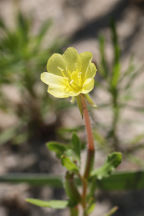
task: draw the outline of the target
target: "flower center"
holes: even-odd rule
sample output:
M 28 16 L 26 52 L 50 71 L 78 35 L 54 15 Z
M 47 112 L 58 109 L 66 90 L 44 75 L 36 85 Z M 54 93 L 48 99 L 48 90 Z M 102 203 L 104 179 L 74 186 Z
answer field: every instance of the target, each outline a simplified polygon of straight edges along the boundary
M 72 73 L 68 71 L 69 77 L 69 82 L 68 80 L 69 88 L 70 89 L 76 92 L 81 90 L 83 82 L 82 81 L 82 73 L 78 71 L 73 71 Z
M 82 72 L 81 72 L 77 70 L 72 72 L 68 70 L 64 71 L 63 69 L 59 68 L 61 72 L 62 76 L 67 78 L 67 81 L 65 82 L 66 90 L 69 91 L 79 92 L 82 88 L 83 83 Z

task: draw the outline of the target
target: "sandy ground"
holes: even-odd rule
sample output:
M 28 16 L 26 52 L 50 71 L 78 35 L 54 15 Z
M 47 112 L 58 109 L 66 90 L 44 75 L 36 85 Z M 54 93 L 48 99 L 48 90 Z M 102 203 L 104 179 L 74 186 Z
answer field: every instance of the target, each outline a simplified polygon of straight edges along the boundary
M 93 52 L 94 58 L 98 63 L 99 59 L 98 42 L 97 38 L 99 34 L 104 34 L 107 42 L 106 51 L 108 59 L 111 60 L 112 55 L 111 50 L 109 25 L 109 18 L 113 16 L 116 22 L 122 53 L 122 64 L 124 68 L 126 67 L 129 57 L 134 54 L 134 60 L 136 65 L 142 65 L 144 56 L 144 11 L 130 3 L 130 1 L 124 0 L 55 0 L 21 0 L 19 6 L 26 13 L 31 13 L 35 19 L 34 31 L 36 31 L 40 25 L 46 18 L 53 18 L 53 26 L 46 40 L 50 41 L 53 36 L 56 36 L 70 39 L 70 45 L 74 46 L 81 52 L 87 50 Z M 62 198 L 64 193 L 44 187 L 40 190 L 39 188 L 31 188 L 26 185 L 13 186 L 4 184 L 0 186 L 0 201 L 1 205 L 0 210 L 0 216 L 36 216 L 40 215 L 42 216 L 49 215 L 53 216 L 60 215 L 68 215 L 68 212 L 50 211 L 52 210 L 42 209 L 27 205 L 23 199 L 31 194 L 36 197 L 47 199 L 47 197 Z M 18 154 L 14 152 L 14 150 L 7 147 L 1 151 L 0 164 L 0 174 L 3 174 L 7 172 L 23 172 L 33 170 L 33 172 L 45 172 L 59 174 L 63 171 L 53 157 L 45 151 L 45 146 L 41 147 L 39 141 L 36 144 L 36 150 L 32 153 L 32 148 L 23 146 L 18 149 Z M 96 205 L 96 210 L 92 215 L 103 216 L 111 206 L 120 204 L 121 210 L 116 216 L 144 216 L 144 210 L 142 202 L 137 202 L 136 197 L 140 196 L 143 201 L 144 193 L 140 191 L 140 194 L 134 193 L 119 194 L 119 196 L 111 196 L 107 195 L 105 199 L 104 198 Z M 122 123 L 119 133 L 121 137 L 125 134 L 125 139 L 129 140 L 129 132 L 138 134 L 143 131 L 143 120 L 139 114 L 124 111 L 122 118 L 131 118 L 136 118 L 138 123 L 124 126 Z M 13 16 L 14 8 L 11 0 L 0 0 L 0 15 L 6 19 L 7 23 L 11 26 L 13 26 Z M 82 122 L 77 111 L 73 109 L 63 115 L 63 125 L 66 126 L 81 124 Z M 10 119 L 6 116 L 0 114 L 0 118 L 5 127 L 12 124 L 16 121 L 14 117 Z M 109 111 L 105 113 L 98 112 L 98 115 L 101 121 L 105 121 L 106 116 L 109 116 Z M 137 104 L 144 105 L 143 91 L 141 92 L 137 100 Z M 101 164 L 104 159 L 104 155 L 102 153 L 98 153 L 97 159 L 96 163 Z M 101 98 L 106 98 L 107 96 L 103 92 L 99 92 L 95 94 L 100 96 L 96 102 L 101 103 Z M 135 85 L 136 89 L 142 83 L 144 75 L 142 75 Z M 40 156 L 44 158 L 40 165 L 37 161 L 40 157 L 34 154 L 40 150 Z M 125 201 L 131 197 L 131 199 L 126 210 L 125 208 Z M 130 206 L 134 203 L 138 204 L 134 206 L 135 210 Z M 125 163 L 124 167 L 129 169 L 130 167 Z M 108 125 L 111 118 L 109 118 L 107 123 Z M 46 162 L 48 157 L 49 165 Z M 136 169 L 138 167 L 132 167 L 132 169 Z

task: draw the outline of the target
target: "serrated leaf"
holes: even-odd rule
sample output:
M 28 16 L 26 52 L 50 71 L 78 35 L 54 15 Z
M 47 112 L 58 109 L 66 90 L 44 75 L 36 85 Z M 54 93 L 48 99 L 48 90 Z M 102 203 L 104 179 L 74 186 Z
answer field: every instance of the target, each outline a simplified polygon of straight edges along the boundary
M 41 201 L 43 200 L 28 198 L 30 199 L 26 199 L 27 202 L 40 207 L 46 207 L 56 209 L 63 209 L 67 207 L 68 207 L 69 202 L 67 201 L 56 200 L 46 201 Z
M 52 141 L 50 143 L 49 141 L 46 145 L 49 150 L 55 152 L 58 158 L 59 157 L 60 158 L 67 149 L 66 145 L 63 144 L 58 142 Z
M 91 173 L 91 177 L 95 177 L 100 180 L 106 177 L 108 177 L 121 162 L 122 158 L 122 154 L 119 152 L 116 152 L 109 154 L 107 159 L 103 166 L 100 168 L 95 170 Z
M 80 158 L 81 144 L 80 140 L 76 133 L 73 133 L 72 138 L 72 147 L 74 152 L 78 158 L 79 160 Z
M 76 172 L 78 172 L 78 168 L 76 164 L 69 159 L 68 157 L 64 156 L 62 156 L 61 159 L 62 165 L 66 167 L 65 168 L 69 171 Z

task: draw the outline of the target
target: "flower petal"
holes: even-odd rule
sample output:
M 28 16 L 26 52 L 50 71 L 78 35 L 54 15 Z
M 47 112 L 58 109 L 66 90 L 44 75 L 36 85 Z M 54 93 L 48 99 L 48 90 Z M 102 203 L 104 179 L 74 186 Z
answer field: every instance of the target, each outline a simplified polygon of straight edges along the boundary
M 85 94 L 89 93 L 94 87 L 94 79 L 92 78 L 93 79 L 90 78 L 86 80 L 83 85 L 82 93 Z
M 77 70 L 75 69 L 79 70 L 81 66 L 80 61 L 80 56 L 75 48 L 70 47 L 68 48 L 67 48 L 63 55 L 63 56 L 65 60 L 67 65 L 67 69 L 71 72 Z
M 81 63 L 81 72 L 85 74 L 86 71 L 92 58 L 92 53 L 90 52 L 82 52 L 84 53 L 80 53 Z
M 47 65 L 47 71 L 50 73 L 55 74 L 60 76 L 64 76 L 63 75 L 61 71 L 63 70 L 64 72 L 66 69 L 66 63 L 62 55 L 55 53 L 57 54 L 53 54 L 49 59 Z
M 85 79 L 94 78 L 95 74 L 96 76 L 96 71 L 97 71 L 96 67 L 94 63 L 90 63 L 87 69 L 85 77 L 87 78 Z
M 54 96 L 58 98 L 66 98 L 70 96 L 68 93 L 66 93 L 64 86 L 56 86 L 58 87 L 54 86 L 49 86 L 48 89 L 48 93 L 49 93 Z
M 63 77 L 53 74 L 47 72 L 43 72 L 41 75 L 41 80 L 48 85 L 53 86 L 65 86 L 65 82 L 67 81 L 67 78 Z

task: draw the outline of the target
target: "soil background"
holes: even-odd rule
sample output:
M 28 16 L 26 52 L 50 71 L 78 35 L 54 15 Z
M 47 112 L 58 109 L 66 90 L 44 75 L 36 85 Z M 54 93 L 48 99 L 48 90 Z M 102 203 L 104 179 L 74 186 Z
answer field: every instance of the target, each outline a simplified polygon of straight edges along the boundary
M 52 17 L 53 25 L 46 39 L 50 41 L 52 37 L 56 37 L 68 38 L 69 42 L 69 46 L 74 46 L 80 52 L 88 50 L 94 54 L 95 61 L 98 62 L 100 58 L 98 48 L 98 35 L 101 34 L 105 35 L 107 47 L 106 48 L 107 57 L 110 61 L 112 56 L 110 38 L 109 21 L 112 16 L 115 20 L 117 27 L 122 55 L 121 61 L 124 69 L 129 61 L 130 56 L 134 55 L 134 60 L 136 65 L 143 65 L 144 55 L 144 1 L 112 0 L 22 0 L 18 2 L 21 9 L 25 14 L 32 14 L 35 20 L 34 31 L 36 31 L 44 20 Z M 9 143 L 0 147 L 0 176 L 9 173 L 46 173 L 60 175 L 65 172 L 53 155 L 46 150 L 45 141 L 57 139 L 56 134 L 57 121 L 52 123 L 47 130 L 48 136 L 44 136 L 38 140 L 36 137 L 20 146 L 11 146 Z M 67 216 L 69 211 L 56 211 L 40 208 L 28 204 L 23 200 L 27 197 L 33 197 L 41 199 L 64 199 L 64 195 L 63 190 L 46 187 L 31 187 L 25 184 L 14 185 L 6 184 L 0 184 L 0 216 L 44 216 L 48 215 L 53 216 Z M 144 189 L 143 191 L 117 192 L 112 193 L 98 192 L 97 195 L 98 203 L 97 201 L 96 209 L 92 215 L 103 216 L 113 206 L 119 206 L 119 211 L 114 215 L 119 216 L 144 216 Z M 137 125 L 133 125 L 121 126 L 119 133 L 128 140 L 129 138 L 129 133 L 134 133 L 142 132 L 144 128 L 143 119 L 141 115 L 131 112 L 124 112 L 123 118 L 127 117 L 137 119 Z M 14 26 L 14 9 L 12 0 L 0 0 L 0 16 L 4 17 L 6 21 L 10 26 Z M 61 126 L 75 126 L 83 123 L 77 110 L 73 108 L 61 114 Z M 6 128 L 17 123 L 17 118 L 0 113 L 0 124 L 1 128 Z M 119 169 L 126 170 L 135 170 L 140 168 L 138 166 L 124 162 Z M 96 157 L 96 164 L 99 165 L 104 161 L 104 155 L 98 151 Z M 144 106 L 144 96 L 142 91 L 137 101 L 138 104 Z M 138 86 L 144 81 L 144 73 L 135 85 Z M 99 112 L 100 118 L 104 121 L 107 114 Z M 100 104 L 103 97 L 104 101 L 106 96 L 101 93 L 102 97 L 97 99 Z M 144 156 L 144 152 L 138 153 L 143 160 Z M 82 156 L 85 158 L 85 151 Z M 14 92 L 11 96 L 14 97 Z

